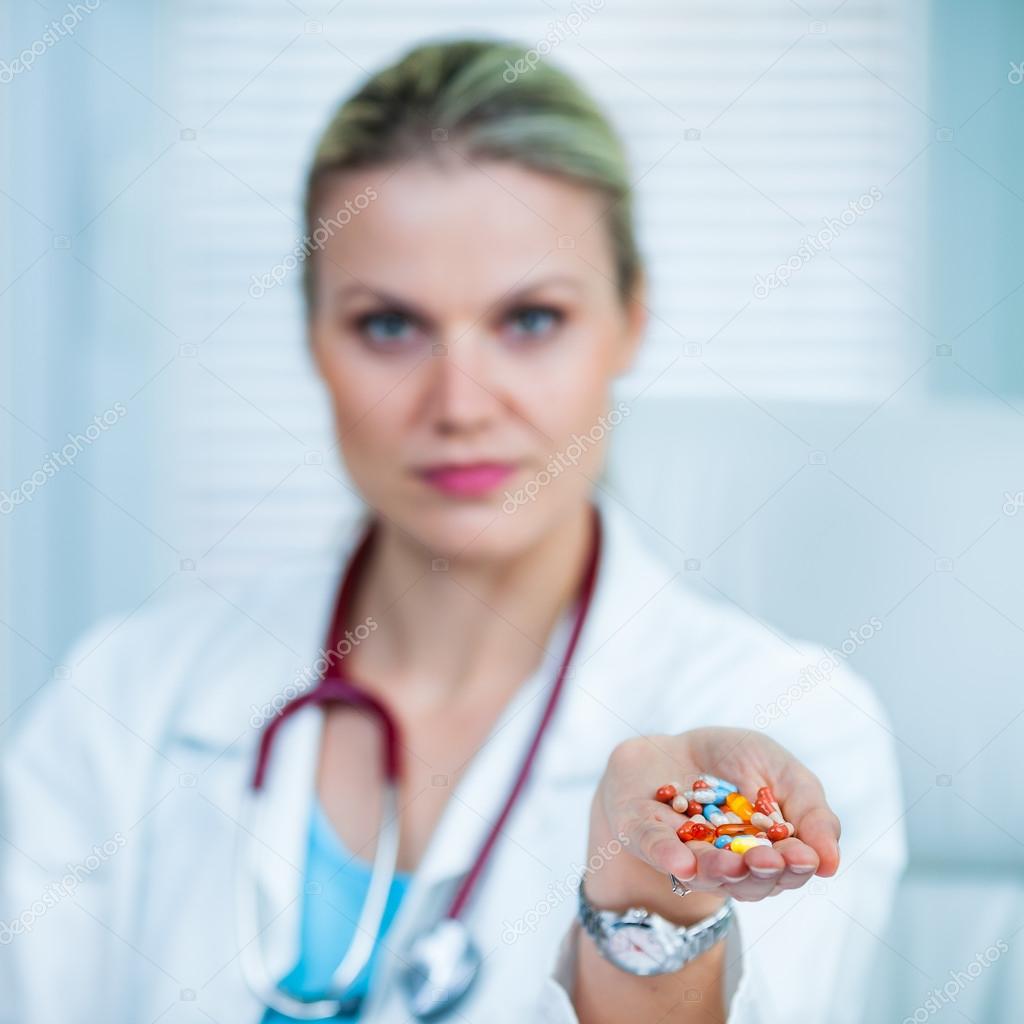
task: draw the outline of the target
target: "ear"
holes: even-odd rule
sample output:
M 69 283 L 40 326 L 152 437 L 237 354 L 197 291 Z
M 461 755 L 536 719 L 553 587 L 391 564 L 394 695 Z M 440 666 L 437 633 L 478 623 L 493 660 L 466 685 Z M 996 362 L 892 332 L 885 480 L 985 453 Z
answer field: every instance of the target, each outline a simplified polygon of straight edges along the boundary
M 646 304 L 647 294 L 647 277 L 641 270 L 625 304 L 624 313 L 624 329 L 619 356 L 616 367 L 616 376 L 622 376 L 631 369 L 646 333 L 649 317 L 649 312 Z

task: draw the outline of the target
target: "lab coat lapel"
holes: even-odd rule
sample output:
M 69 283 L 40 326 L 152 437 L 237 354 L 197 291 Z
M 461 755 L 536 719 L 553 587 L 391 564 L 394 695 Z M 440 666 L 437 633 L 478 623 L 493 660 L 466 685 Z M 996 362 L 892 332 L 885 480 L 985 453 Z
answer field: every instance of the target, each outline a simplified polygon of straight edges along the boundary
M 293 967 L 300 947 L 301 910 L 303 901 L 309 818 L 315 786 L 322 716 L 321 708 L 307 705 L 282 725 L 275 739 L 271 768 L 267 775 L 263 793 L 256 797 L 248 845 L 251 868 L 262 898 L 260 925 L 263 929 L 260 940 L 271 978 L 277 982 Z
M 263 605 L 238 599 L 244 610 L 231 634 L 223 636 L 224 650 L 216 669 L 191 692 L 188 704 L 179 711 L 171 730 L 170 742 L 197 752 L 200 760 L 217 767 L 203 787 L 230 822 L 247 869 L 235 882 L 240 886 L 235 898 L 252 897 L 241 887 L 256 884 L 262 897 L 258 928 L 269 975 L 277 981 L 293 967 L 298 952 L 310 806 L 314 792 L 322 713 L 316 706 L 306 706 L 282 724 L 275 739 L 263 790 L 254 801 L 249 791 L 262 726 L 258 714 L 273 715 L 273 707 L 295 695 L 295 686 L 309 685 L 324 640 L 338 581 L 338 573 L 352 543 L 361 533 L 357 527 L 337 559 L 318 575 L 283 580 L 271 603 Z M 238 936 L 243 945 L 255 936 Z

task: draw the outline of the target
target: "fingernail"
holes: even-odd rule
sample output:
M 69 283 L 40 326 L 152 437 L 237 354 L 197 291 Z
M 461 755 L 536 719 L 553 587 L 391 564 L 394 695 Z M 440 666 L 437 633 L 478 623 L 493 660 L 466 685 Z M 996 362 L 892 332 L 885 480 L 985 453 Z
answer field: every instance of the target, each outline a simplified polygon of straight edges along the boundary
M 791 865 L 789 870 L 796 874 L 805 874 L 813 872 L 816 869 L 812 866 L 804 865 Z
M 762 868 L 751 866 L 749 870 L 754 877 L 762 879 L 766 879 L 774 876 L 778 873 L 777 869 L 769 868 Z
M 740 882 L 744 880 L 748 877 L 749 872 L 748 872 L 736 877 L 723 876 L 725 882 L 732 884 Z

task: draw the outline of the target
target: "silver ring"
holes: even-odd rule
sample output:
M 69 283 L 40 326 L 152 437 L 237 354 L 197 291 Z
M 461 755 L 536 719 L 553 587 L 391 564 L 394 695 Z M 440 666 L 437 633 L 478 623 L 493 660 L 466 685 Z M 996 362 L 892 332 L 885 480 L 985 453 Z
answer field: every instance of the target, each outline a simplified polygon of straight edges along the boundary
M 682 897 L 694 891 L 673 874 L 670 874 L 670 878 L 672 883 L 672 892 Z

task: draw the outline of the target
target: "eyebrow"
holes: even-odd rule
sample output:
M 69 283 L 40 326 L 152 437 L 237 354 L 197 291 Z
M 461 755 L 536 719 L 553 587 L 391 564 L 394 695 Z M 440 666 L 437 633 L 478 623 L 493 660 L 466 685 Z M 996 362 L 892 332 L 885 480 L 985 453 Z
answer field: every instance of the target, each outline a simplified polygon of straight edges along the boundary
M 332 293 L 335 301 L 360 294 L 368 294 L 382 303 L 425 319 L 426 315 L 413 304 L 384 290 L 360 282 L 339 287 Z M 564 273 L 535 280 L 503 294 L 497 299 L 487 305 L 487 309 L 493 309 L 502 305 L 511 305 L 541 288 L 556 285 L 566 285 L 579 292 L 583 290 L 581 281 Z

